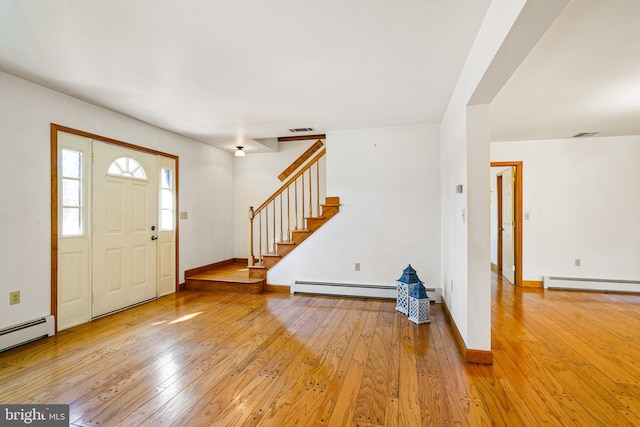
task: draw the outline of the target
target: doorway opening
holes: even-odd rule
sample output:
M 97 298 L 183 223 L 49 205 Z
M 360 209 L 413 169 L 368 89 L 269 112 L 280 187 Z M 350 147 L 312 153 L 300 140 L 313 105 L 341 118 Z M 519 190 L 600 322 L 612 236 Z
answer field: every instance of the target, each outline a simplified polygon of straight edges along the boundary
M 495 180 L 492 184 L 492 188 L 495 188 L 495 196 L 491 199 L 496 201 L 492 205 L 494 220 L 492 224 L 492 252 L 495 247 L 495 257 L 496 261 L 492 268 L 516 286 L 523 286 L 522 273 L 522 231 L 523 211 L 522 196 L 523 192 L 522 171 L 522 161 L 508 161 L 504 162 L 491 162 L 492 178 L 495 172 Z M 513 271 L 504 271 L 509 268 Z M 505 205 L 505 198 L 508 199 Z

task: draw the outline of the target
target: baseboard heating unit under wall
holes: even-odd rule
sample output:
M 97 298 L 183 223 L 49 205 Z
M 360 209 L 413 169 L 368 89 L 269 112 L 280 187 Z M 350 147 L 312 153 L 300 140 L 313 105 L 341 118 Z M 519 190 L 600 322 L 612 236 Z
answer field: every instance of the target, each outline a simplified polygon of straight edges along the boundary
M 368 298 L 397 299 L 397 285 L 382 285 L 360 284 L 337 283 L 302 281 L 295 281 L 291 289 L 291 293 L 301 293 L 327 295 L 346 296 Z M 441 288 L 427 288 L 427 293 L 430 299 L 438 303 L 441 302 Z
M 618 280 L 583 278 L 563 277 L 543 276 L 543 287 L 546 289 L 561 289 L 613 292 L 634 293 L 640 293 L 640 281 L 626 280 Z
M 0 330 L 0 352 L 13 348 L 18 346 L 44 337 L 55 335 L 54 316 L 52 315 L 47 315 L 45 317 L 6 328 Z
M 348 296 L 371 298 L 396 299 L 397 294 L 397 287 L 394 285 L 381 285 L 359 284 L 338 283 L 299 281 L 295 281 L 293 287 L 291 287 L 291 293 L 303 293 L 327 295 Z

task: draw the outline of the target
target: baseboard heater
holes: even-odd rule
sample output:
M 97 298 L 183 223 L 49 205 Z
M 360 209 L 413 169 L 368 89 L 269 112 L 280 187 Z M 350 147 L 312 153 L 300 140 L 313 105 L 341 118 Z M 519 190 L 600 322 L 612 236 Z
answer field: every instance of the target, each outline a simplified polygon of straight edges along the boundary
M 396 299 L 397 293 L 397 287 L 394 285 L 382 285 L 360 284 L 318 282 L 303 281 L 295 281 L 291 289 L 291 293 L 302 293 L 328 295 L 347 296 L 370 298 Z
M 291 289 L 291 293 L 301 293 L 327 295 L 347 296 L 368 298 L 397 299 L 397 285 L 378 285 L 364 284 L 342 283 L 316 282 L 306 281 L 295 281 Z M 441 302 L 441 288 L 427 288 L 427 293 L 430 299 L 438 303 Z
M 0 352 L 13 348 L 44 337 L 55 335 L 54 316 L 52 315 L 48 315 L 42 318 L 16 325 L 0 330 Z
M 591 278 L 558 277 L 549 276 L 543 276 L 543 287 L 546 289 L 567 289 L 578 290 L 631 293 L 640 293 L 640 281 L 626 280 L 595 279 Z

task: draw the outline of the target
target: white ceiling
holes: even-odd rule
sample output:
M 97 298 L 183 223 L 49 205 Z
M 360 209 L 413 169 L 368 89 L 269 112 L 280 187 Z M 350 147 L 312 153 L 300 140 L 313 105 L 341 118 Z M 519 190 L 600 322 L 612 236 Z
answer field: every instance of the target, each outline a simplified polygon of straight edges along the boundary
M 381 127 L 439 122 L 490 0 L 235 0 L 133 0 L 86 1 L 72 0 L 0 0 L 0 70 L 39 84 L 209 144 L 230 150 L 236 145 L 248 145 L 247 152 L 259 149 L 250 139 L 289 136 L 288 128 L 311 127 L 318 133 L 341 129 Z
M 58 0 L 0 0 L 0 70 L 169 130 L 230 151 L 237 145 L 245 145 L 249 153 L 267 149 L 251 140 L 288 136 L 290 127 L 313 127 L 317 134 L 331 130 L 439 123 L 490 0 L 271 0 L 187 0 L 118 0 L 100 1 Z M 492 103 L 492 140 L 499 141 L 569 137 L 578 132 L 600 131 L 600 135 L 640 134 L 640 0 L 572 0 Z
M 491 104 L 492 141 L 537 140 L 544 139 L 567 138 L 581 132 L 601 132 L 596 136 L 640 135 L 640 0 L 573 0 L 566 7 L 516 71 Z

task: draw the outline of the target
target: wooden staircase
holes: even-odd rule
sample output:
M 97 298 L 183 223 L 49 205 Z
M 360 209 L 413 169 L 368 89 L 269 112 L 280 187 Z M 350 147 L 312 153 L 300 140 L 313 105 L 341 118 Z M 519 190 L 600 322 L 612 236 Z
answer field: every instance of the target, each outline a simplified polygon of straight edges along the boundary
M 185 288 L 195 290 L 216 290 L 228 292 L 257 293 L 267 291 L 283 291 L 287 286 L 267 285 L 267 271 L 276 264 L 339 212 L 340 204 L 339 197 L 324 197 L 324 203 L 320 203 L 325 193 L 324 184 L 323 161 L 326 151 L 320 140 L 287 169 L 279 178 L 289 178 L 282 186 L 261 205 L 256 209 L 249 207 L 250 235 L 249 240 L 250 254 L 245 265 L 236 265 L 229 271 L 219 271 L 215 269 L 192 271 L 192 274 L 185 274 Z M 289 176 L 297 167 L 297 172 Z
M 293 163 L 298 169 L 281 187 L 256 209 L 250 208 L 250 255 L 248 259 L 250 277 L 267 279 L 267 270 L 271 268 L 339 212 L 340 204 L 339 197 L 324 197 L 324 203 L 320 203 L 325 193 L 324 182 L 323 162 L 326 151 L 319 140 L 314 146 L 317 152 L 312 159 L 310 149 L 303 156 L 309 160 L 304 164 L 299 159 Z
M 304 219 L 306 224 L 305 228 L 291 231 L 291 240 L 279 242 L 275 242 L 275 252 L 262 254 L 262 264 L 267 270 L 272 267 L 316 231 L 330 219 L 339 212 L 340 203 L 338 197 L 327 197 L 325 203 L 321 205 L 321 212 L 320 216 L 314 217 L 305 217 Z

